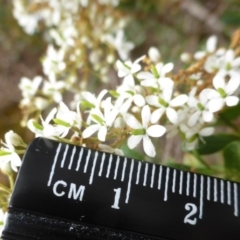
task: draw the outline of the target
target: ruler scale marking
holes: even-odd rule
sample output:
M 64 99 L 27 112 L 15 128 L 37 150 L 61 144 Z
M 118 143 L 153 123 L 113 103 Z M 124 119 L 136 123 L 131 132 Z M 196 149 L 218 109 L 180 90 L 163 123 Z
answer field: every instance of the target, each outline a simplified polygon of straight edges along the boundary
M 170 169 L 168 168 L 167 167 L 166 175 L 165 186 L 164 197 L 164 201 L 167 201 L 168 197 L 168 187 L 169 177 L 169 173 Z
M 207 200 L 211 201 L 210 200 L 211 186 L 211 181 L 210 177 L 207 177 Z
M 151 183 L 150 187 L 153 188 L 154 182 L 155 172 L 156 166 L 154 165 L 152 165 L 152 170 Z
M 187 175 L 187 179 L 186 190 L 186 195 L 189 196 L 190 180 L 190 174 L 188 171 Z
M 201 174 L 200 192 L 200 207 L 199 214 L 199 218 L 202 219 L 203 213 L 203 201 L 204 187 L 204 178 Z
M 231 205 L 231 184 L 228 180 L 227 185 L 227 201 L 228 205 Z
M 138 167 L 136 180 L 136 184 L 140 183 L 139 182 L 139 178 L 142 164 L 139 160 L 138 165 Z
M 70 170 L 72 166 L 73 161 L 76 151 L 76 146 L 73 147 L 75 148 L 73 148 L 71 156 L 70 161 L 68 168 Z
M 221 180 L 221 203 L 224 203 L 224 182 L 225 181 Z
M 128 203 L 129 199 L 130 192 L 131 188 L 132 174 L 134 166 L 134 160 L 132 159 L 130 171 L 129 175 L 129 179 L 128 184 L 126 198 L 125 203 Z
M 114 176 L 115 181 L 116 180 L 118 171 L 119 164 L 120 158 L 118 155 L 115 169 Z
M 54 159 L 50 174 L 49 179 L 47 186 L 50 186 L 52 181 L 53 176 L 54 174 L 57 161 L 58 157 L 62 144 L 60 143 L 59 143 L 56 153 Z
M 84 169 L 84 173 L 88 172 L 87 171 L 88 166 L 91 153 L 91 151 L 89 148 L 88 152 L 85 164 Z
M 145 163 L 145 168 L 144 179 L 143 186 L 146 186 L 147 181 L 148 167 L 148 163 Z
M 96 163 L 98 156 L 98 152 L 95 152 L 95 155 L 92 168 L 90 177 L 89 182 L 89 184 L 92 184 L 94 175 L 95 167 L 96 167 Z
M 162 167 L 160 164 L 159 168 L 159 172 L 158 183 L 158 189 L 160 190 L 161 189 L 162 175 Z
M 127 158 L 125 157 L 124 159 L 124 163 L 122 173 L 121 181 L 124 181 L 125 176 L 125 172 L 127 164 Z
M 173 174 L 173 179 L 172 190 L 173 194 L 175 191 L 176 177 L 176 172 L 175 168 Z
M 197 189 L 197 176 L 198 175 L 194 174 L 194 178 L 193 191 L 193 197 L 196 197 Z
M 98 176 L 101 176 L 102 175 L 103 167 L 105 160 L 106 155 L 107 154 L 103 153 L 102 156 L 100 168 Z
M 66 145 L 64 153 L 63 158 L 61 162 L 61 168 L 65 167 L 64 166 L 65 161 L 69 147 L 69 145 Z
M 113 155 L 111 153 L 109 160 L 109 164 L 108 165 L 106 177 L 109 178 L 109 174 L 110 174 L 111 167 Z
M 238 216 L 238 203 L 239 205 L 238 200 L 238 188 L 236 183 L 234 183 L 234 214 L 237 218 Z
M 76 170 L 77 172 L 79 170 L 82 158 L 83 152 L 83 146 L 80 151 L 78 160 Z
M 214 178 L 214 201 L 217 202 L 218 200 L 218 191 L 217 186 L 218 188 L 217 184 L 217 180 L 218 179 Z
M 180 196 L 182 193 L 182 189 L 183 177 L 183 173 L 184 172 L 180 171 L 180 177 L 179 188 L 179 192 Z

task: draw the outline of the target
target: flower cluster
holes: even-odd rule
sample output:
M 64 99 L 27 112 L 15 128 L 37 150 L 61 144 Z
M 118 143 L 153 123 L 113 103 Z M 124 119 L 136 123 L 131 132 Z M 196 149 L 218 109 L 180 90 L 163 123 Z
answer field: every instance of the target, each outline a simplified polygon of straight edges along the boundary
M 86 88 L 87 82 L 91 80 L 106 82 L 109 80 L 107 76 L 109 69 L 114 63 L 118 55 L 122 60 L 126 60 L 129 56 L 129 52 L 134 48 L 134 44 L 126 39 L 124 29 L 129 20 L 124 14 L 115 8 L 119 5 L 119 0 L 104 0 L 58 1 L 53 0 L 47 1 L 40 1 L 36 0 L 29 2 L 18 0 L 13 0 L 14 15 L 27 34 L 33 34 L 34 32 L 44 30 L 44 35 L 45 39 L 49 44 L 45 55 L 42 59 L 43 71 L 46 78 L 36 77 L 31 84 L 30 79 L 22 78 L 20 84 L 20 88 L 22 91 L 23 99 L 20 104 L 25 116 L 23 124 L 25 124 L 30 115 L 37 114 L 44 110 L 54 102 L 57 103 L 61 102 L 64 92 L 69 91 L 76 96 L 73 104 L 76 104 L 77 98 L 80 92 Z M 82 79 L 81 84 L 76 81 L 79 77 Z
M 76 111 L 72 111 L 62 102 L 48 114 L 45 120 L 41 119 L 40 123 L 32 119 L 28 123 L 29 128 L 39 136 L 61 139 L 66 137 L 71 130 L 72 138 L 78 144 L 100 149 L 100 144 L 105 144 L 114 149 L 119 149 L 126 140 L 130 149 L 136 148 L 143 139 L 143 150 L 147 156 L 154 157 L 157 153 L 151 139 L 161 137 L 166 133 L 167 137 L 172 137 L 180 133 L 184 143 L 184 148 L 189 151 L 196 149 L 199 141 L 203 137 L 212 135 L 215 130 L 213 126 L 217 119 L 218 113 L 226 107 L 236 106 L 239 101 L 238 93 L 240 82 L 240 69 L 239 58 L 234 56 L 234 51 L 222 49 L 213 51 L 208 50 L 217 48 L 209 46 L 209 42 L 216 37 L 211 37 L 207 43 L 208 52 L 202 52 L 201 65 L 193 74 L 191 66 L 185 70 L 189 77 L 189 81 L 183 90 L 181 82 L 177 82 L 178 74 L 173 74 L 174 64 L 161 62 L 160 53 L 155 47 L 150 48 L 147 56 L 143 56 L 132 62 L 131 60 L 123 61 L 117 60 L 116 67 L 118 77 L 122 79 L 122 84 L 111 90 L 104 89 L 97 96 L 87 91 L 81 92 Z M 214 66 L 214 72 L 209 70 L 209 65 Z M 35 78 L 31 84 L 36 85 Z

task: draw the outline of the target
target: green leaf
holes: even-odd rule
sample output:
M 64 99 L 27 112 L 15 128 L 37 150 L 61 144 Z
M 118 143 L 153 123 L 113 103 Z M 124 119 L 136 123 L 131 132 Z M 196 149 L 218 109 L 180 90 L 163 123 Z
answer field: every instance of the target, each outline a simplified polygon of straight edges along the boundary
M 224 110 L 224 111 L 219 114 L 220 118 L 221 118 L 226 121 L 226 120 L 229 121 L 233 120 L 239 117 L 240 115 L 240 104 L 237 105 L 232 107 L 229 107 Z
M 203 138 L 203 141 L 200 141 L 199 146 L 196 150 L 201 155 L 211 154 L 216 152 L 222 150 L 225 146 L 234 141 L 240 141 L 240 137 L 236 136 L 237 135 L 225 134 L 217 134 L 215 135 L 214 135 L 206 137 Z
M 145 158 L 145 156 L 139 152 L 135 150 L 131 149 L 128 149 L 130 148 L 126 145 L 128 144 L 123 144 L 121 148 L 121 149 L 124 153 L 124 157 L 125 155 L 126 157 L 135 159 L 140 160 L 144 160 Z
M 55 118 L 53 119 L 54 123 L 55 123 L 62 126 L 66 127 L 70 127 L 70 124 L 60 119 Z
M 34 121 L 32 122 L 34 127 L 38 130 L 42 131 L 44 129 L 43 126 Z
M 240 146 L 238 142 L 232 142 L 225 147 L 223 151 L 224 160 L 225 170 L 225 178 L 231 180 L 240 182 Z

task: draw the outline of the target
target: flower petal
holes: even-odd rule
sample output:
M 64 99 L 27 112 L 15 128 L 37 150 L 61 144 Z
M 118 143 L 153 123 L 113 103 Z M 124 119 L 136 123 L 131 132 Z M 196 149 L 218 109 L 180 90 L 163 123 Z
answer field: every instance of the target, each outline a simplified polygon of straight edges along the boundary
M 208 127 L 204 128 L 199 131 L 199 135 L 204 136 L 209 136 L 213 134 L 214 132 L 214 128 L 212 127 Z
M 144 97 L 142 95 L 138 94 L 136 94 L 135 96 L 134 94 L 133 100 L 135 104 L 139 107 L 143 107 L 146 103 Z
M 151 96 L 148 96 L 145 98 L 147 103 L 150 105 L 154 106 L 159 107 L 161 106 L 158 101 L 158 97 L 154 95 L 149 95 Z
M 19 170 L 16 168 L 21 166 L 21 160 L 18 154 L 14 152 L 11 154 L 11 165 L 12 169 L 16 172 Z
M 240 84 L 240 80 L 239 77 L 235 76 L 234 76 L 230 78 L 226 86 L 226 89 L 225 90 L 228 95 L 230 95 L 234 93 L 238 88 Z
M 142 124 L 145 129 L 147 128 L 150 121 L 151 116 L 150 107 L 147 105 L 142 108 L 141 116 L 142 120 Z
M 133 115 L 126 113 L 123 117 L 127 125 L 134 129 L 141 129 L 142 127 L 142 125 L 140 123 Z
M 166 132 L 166 128 L 160 125 L 153 125 L 146 129 L 147 135 L 148 135 L 152 137 L 160 137 Z
M 153 123 L 153 124 L 158 122 L 159 120 L 162 116 L 165 111 L 165 108 L 160 108 L 156 110 L 152 113 L 151 118 L 151 123 Z
M 175 107 L 184 105 L 188 100 L 188 96 L 186 94 L 183 94 L 179 95 L 170 101 L 170 106 L 171 106 Z
M 145 153 L 150 157 L 154 157 L 156 154 L 155 148 L 153 144 L 152 143 L 151 139 L 147 136 L 144 136 L 143 139 L 143 148 Z
M 210 53 L 214 52 L 216 50 L 217 42 L 217 38 L 214 34 L 213 36 L 210 36 L 207 41 L 206 46 L 206 50 Z
M 178 115 L 175 109 L 171 108 L 167 108 L 166 113 L 166 114 L 168 118 L 171 123 L 176 124 L 178 123 Z
M 95 125 L 91 125 L 85 129 L 82 133 L 82 137 L 85 138 L 87 138 L 94 134 L 94 133 L 100 129 L 101 125 L 97 124 L 93 124 Z
M 213 85 L 216 90 L 219 88 L 225 89 L 225 85 L 226 85 L 224 78 L 218 75 L 216 75 L 213 79 Z
M 226 97 L 226 105 L 230 107 L 232 106 L 236 106 L 238 104 L 239 100 L 239 98 L 235 96 L 230 96 Z
M 213 113 L 218 111 L 222 109 L 224 105 L 224 99 L 220 98 L 216 98 L 218 99 L 213 99 L 208 102 L 207 107 L 209 110 L 209 111 Z
M 106 139 L 107 131 L 107 127 L 105 126 L 101 126 L 98 132 L 98 138 L 99 140 L 104 142 Z
M 132 149 L 136 147 L 139 143 L 143 137 L 142 135 L 131 135 L 128 139 L 127 143 L 129 148 Z
M 212 112 L 207 111 L 203 111 L 202 113 L 202 117 L 205 122 L 211 122 L 213 120 L 214 116 Z
M 170 70 L 171 72 L 174 66 L 173 63 L 168 63 L 166 64 L 162 67 L 161 76 L 165 76 L 165 74 L 170 72 Z
M 197 111 L 195 113 L 191 115 L 191 116 L 188 120 L 188 126 L 190 127 L 194 127 L 192 126 L 196 125 L 197 122 L 201 114 L 201 112 Z

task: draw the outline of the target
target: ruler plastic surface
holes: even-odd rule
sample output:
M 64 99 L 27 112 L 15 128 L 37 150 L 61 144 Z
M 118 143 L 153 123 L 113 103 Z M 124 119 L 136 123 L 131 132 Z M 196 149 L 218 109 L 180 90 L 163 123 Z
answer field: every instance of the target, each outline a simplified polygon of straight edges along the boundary
M 159 165 L 144 162 L 115 155 L 88 149 L 37 137 L 30 145 L 25 155 L 16 183 L 14 191 L 11 198 L 6 226 L 3 232 L 3 240 L 12 239 L 42 239 L 46 240 L 63 239 L 127 239 L 192 240 L 240 240 L 240 184 L 216 178 L 179 170 Z

